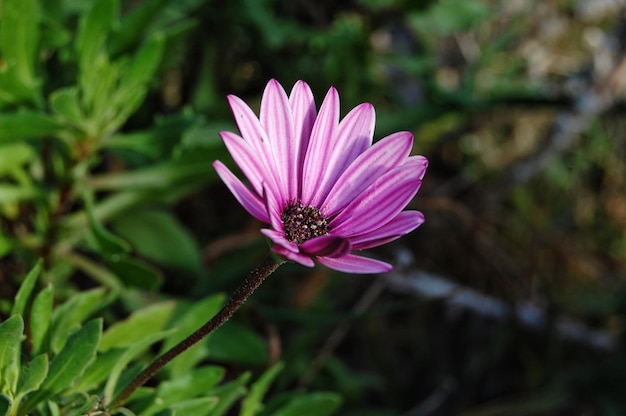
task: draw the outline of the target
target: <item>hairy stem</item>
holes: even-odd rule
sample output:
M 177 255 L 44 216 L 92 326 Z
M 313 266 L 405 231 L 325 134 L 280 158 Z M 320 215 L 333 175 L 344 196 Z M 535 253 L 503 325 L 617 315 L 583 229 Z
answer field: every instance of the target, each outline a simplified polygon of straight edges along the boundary
M 120 406 L 141 386 L 168 363 L 173 359 L 211 333 L 229 319 L 241 306 L 252 293 L 260 286 L 262 282 L 280 266 L 284 262 L 279 260 L 274 259 L 272 255 L 268 254 L 262 262 L 248 275 L 246 279 L 227 301 L 220 311 L 201 327 L 179 343 L 153 361 L 150 365 L 132 380 L 129 384 L 112 402 L 110 406 L 113 410 Z

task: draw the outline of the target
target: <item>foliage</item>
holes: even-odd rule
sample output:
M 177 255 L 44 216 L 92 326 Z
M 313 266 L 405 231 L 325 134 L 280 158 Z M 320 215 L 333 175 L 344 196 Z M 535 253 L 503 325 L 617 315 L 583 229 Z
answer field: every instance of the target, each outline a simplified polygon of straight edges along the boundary
M 112 396 L 147 363 L 207 320 L 266 250 L 257 228 L 216 180 L 210 161 L 229 160 L 217 132 L 234 129 L 224 95 L 234 93 L 253 105 L 270 77 L 286 86 L 301 78 L 311 85 L 319 102 L 331 84 L 341 92 L 343 110 L 369 100 L 377 110 L 376 139 L 399 129 L 416 133 L 416 153 L 427 155 L 431 163 L 415 207 L 425 212 L 427 222 L 419 231 L 374 254 L 399 263 L 393 278 L 343 278 L 322 270 L 287 266 L 268 281 L 231 323 L 172 362 L 118 414 L 302 415 L 308 412 L 376 416 L 414 414 L 625 414 L 623 334 L 626 262 L 626 153 L 623 141 L 624 69 L 623 3 L 599 1 L 357 0 L 341 2 L 302 0 L 0 0 L 0 414 L 103 414 Z M 511 313 L 500 320 L 426 294 L 415 297 L 393 286 L 399 277 L 408 279 L 432 272 L 507 306 Z M 515 319 L 528 303 L 537 314 Z M 590 329 L 577 339 L 570 328 Z M 599 101 L 607 106 L 592 112 Z

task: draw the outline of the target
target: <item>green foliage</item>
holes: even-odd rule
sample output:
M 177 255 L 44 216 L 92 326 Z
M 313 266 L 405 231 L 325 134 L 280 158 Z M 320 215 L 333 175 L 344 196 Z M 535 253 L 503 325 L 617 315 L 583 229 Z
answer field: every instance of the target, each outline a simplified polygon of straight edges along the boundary
M 50 303 L 52 288 L 48 287 L 37 293 L 31 293 L 42 268 L 42 263 L 38 262 L 28 275 L 19 291 L 19 302 L 14 303 L 15 311 L 34 297 L 30 310 L 25 310 L 31 318 L 31 329 L 27 340 L 22 315 L 14 314 L 0 324 L 0 413 L 7 416 L 56 414 L 78 415 L 107 409 L 107 402 L 121 388 L 149 348 L 166 337 L 171 344 L 172 336 L 179 328 L 168 328 L 175 309 L 174 302 L 155 303 L 138 310 L 126 318 L 110 326 L 103 333 L 103 319 L 88 317 L 104 309 L 105 292 L 97 289 L 80 294 L 52 310 Z M 196 365 L 197 361 L 192 361 L 190 370 L 177 374 L 170 372 L 170 377 L 159 381 L 156 387 L 140 390 L 131 398 L 128 407 L 117 409 L 119 414 L 147 416 L 191 412 L 195 415 L 220 416 L 231 410 L 238 399 L 246 396 L 240 416 L 252 416 L 259 413 L 263 407 L 262 399 L 283 365 L 278 363 L 250 385 L 251 373 L 244 373 L 235 380 L 224 383 L 225 369 L 220 367 Z M 221 297 L 211 297 L 181 315 L 184 328 L 191 325 L 189 312 L 212 312 L 222 301 Z M 63 337 L 57 335 L 47 340 L 48 326 L 38 322 L 52 319 L 53 334 L 68 334 Z M 33 341 L 31 349 L 28 340 L 37 340 L 38 347 Z M 320 401 L 322 411 L 327 405 Z
M 598 100 L 588 93 L 623 86 L 622 76 L 610 66 L 623 60 L 622 7 L 600 2 L 452 0 L 357 0 L 349 2 L 269 0 L 0 0 L 0 415 L 138 415 L 233 415 L 250 416 L 332 414 L 387 416 L 404 414 L 442 393 L 441 414 L 573 414 L 581 408 L 594 414 L 625 414 L 622 328 L 626 255 L 626 165 L 623 141 L 623 95 L 615 91 L 616 104 L 600 116 L 570 112 L 587 111 Z M 442 313 L 442 301 L 422 302 L 385 291 L 363 317 L 345 313 L 371 280 L 326 280 L 326 272 L 285 265 L 279 278 L 270 280 L 232 321 L 176 359 L 133 395 L 126 408 L 107 409 L 112 397 L 152 360 L 212 317 L 266 248 L 253 222 L 217 180 L 211 161 L 233 163 L 218 135 L 221 130 L 236 130 L 224 96 L 235 93 L 255 107 L 269 78 L 277 78 L 287 90 L 299 78 L 311 84 L 318 105 L 331 84 L 341 93 L 341 114 L 363 101 L 373 102 L 377 115 L 375 140 L 400 129 L 415 133 L 414 154 L 424 154 L 432 161 L 416 208 L 425 210 L 427 221 L 418 232 L 396 243 L 416 258 L 412 269 L 435 271 L 514 306 L 532 300 L 545 315 L 546 327 L 530 334 L 522 328 Z M 575 342 L 558 336 L 562 316 L 592 327 L 611 345 L 596 356 L 585 348 L 597 338 L 591 335 Z M 511 185 L 499 182 L 513 173 L 519 162 L 540 155 L 548 161 L 532 180 Z M 549 142 L 556 126 L 588 127 L 567 145 Z M 348 335 L 332 349 L 333 337 L 348 328 Z M 392 260 L 395 247 L 380 254 Z

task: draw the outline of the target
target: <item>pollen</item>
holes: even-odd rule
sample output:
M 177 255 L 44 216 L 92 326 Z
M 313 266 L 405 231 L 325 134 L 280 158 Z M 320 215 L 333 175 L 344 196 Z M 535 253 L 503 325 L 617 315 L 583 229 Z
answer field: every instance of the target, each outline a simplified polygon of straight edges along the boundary
M 323 216 L 318 208 L 302 204 L 298 201 L 289 203 L 283 211 L 280 217 L 283 224 L 286 239 L 297 244 L 301 244 L 306 241 L 316 237 L 329 234 L 329 228 L 327 219 Z

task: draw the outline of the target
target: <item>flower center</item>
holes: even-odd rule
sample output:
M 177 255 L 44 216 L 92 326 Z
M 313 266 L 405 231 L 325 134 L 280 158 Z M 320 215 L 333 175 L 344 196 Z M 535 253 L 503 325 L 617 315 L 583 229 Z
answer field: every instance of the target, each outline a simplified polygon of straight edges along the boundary
M 283 223 L 286 239 L 297 244 L 301 244 L 306 241 L 319 236 L 325 235 L 329 233 L 329 227 L 326 219 L 317 208 L 307 205 L 303 205 L 299 202 L 290 202 L 285 208 L 280 217 Z

